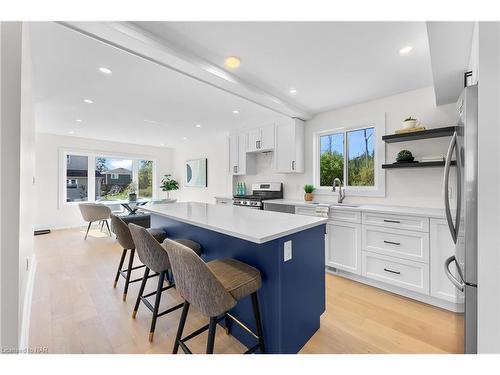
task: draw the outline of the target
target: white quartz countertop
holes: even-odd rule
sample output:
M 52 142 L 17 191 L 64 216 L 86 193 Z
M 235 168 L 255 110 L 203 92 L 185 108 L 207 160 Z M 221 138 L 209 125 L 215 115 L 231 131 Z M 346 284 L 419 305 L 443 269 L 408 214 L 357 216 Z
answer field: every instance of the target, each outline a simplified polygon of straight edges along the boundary
M 304 201 L 284 199 L 275 199 L 273 200 L 267 200 L 263 203 L 269 203 L 307 207 L 315 207 L 319 205 L 330 205 L 330 210 L 345 210 L 365 212 L 378 212 L 390 214 L 394 214 L 416 216 L 422 216 L 436 218 L 445 218 L 445 210 L 438 208 L 413 207 L 409 206 L 385 205 L 366 204 L 352 205 L 345 203 L 345 206 L 339 205 L 335 203 L 330 203 L 322 202 L 318 204 L 309 203 Z
M 148 212 L 231 236 L 260 244 L 326 223 L 326 218 L 298 215 L 292 215 L 276 212 L 260 210 L 255 210 L 243 207 L 211 204 L 198 202 L 181 202 L 179 203 L 161 204 L 141 207 L 141 209 Z

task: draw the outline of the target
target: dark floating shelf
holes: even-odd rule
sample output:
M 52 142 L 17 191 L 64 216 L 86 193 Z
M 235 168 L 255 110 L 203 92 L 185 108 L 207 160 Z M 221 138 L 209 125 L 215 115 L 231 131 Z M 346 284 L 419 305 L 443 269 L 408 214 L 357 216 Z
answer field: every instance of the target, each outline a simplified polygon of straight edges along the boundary
M 382 136 L 382 140 L 387 143 L 391 143 L 417 140 L 452 136 L 455 130 L 456 130 L 455 126 L 451 126 L 447 127 L 437 128 L 414 132 L 400 134 L 396 134 L 386 135 Z
M 413 168 L 434 167 L 441 167 L 445 165 L 445 161 L 432 161 L 430 162 L 424 162 L 400 163 L 386 164 L 382 164 L 382 168 L 385 169 L 406 168 Z M 450 165 L 456 165 L 456 161 L 452 161 Z

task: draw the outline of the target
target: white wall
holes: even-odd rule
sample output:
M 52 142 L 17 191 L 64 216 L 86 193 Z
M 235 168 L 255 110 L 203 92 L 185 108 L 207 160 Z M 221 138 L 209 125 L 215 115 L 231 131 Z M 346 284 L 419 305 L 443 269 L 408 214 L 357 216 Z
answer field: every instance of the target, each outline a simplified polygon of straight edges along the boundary
M 313 133 L 320 131 L 341 127 L 345 124 L 352 124 L 365 119 L 386 113 L 386 133 L 390 134 L 400 127 L 403 119 L 410 115 L 420 120 L 428 128 L 450 126 L 454 124 L 456 120 L 454 104 L 437 107 L 434 104 L 434 92 L 432 87 L 420 89 L 348 107 L 323 113 L 306 122 L 305 140 L 306 170 L 305 174 L 275 174 L 272 170 L 272 154 L 257 154 L 257 174 L 234 178 L 236 182 L 243 181 L 248 185 L 254 182 L 269 181 L 284 182 L 284 198 L 295 199 L 302 199 L 303 195 L 302 186 L 307 183 L 313 183 Z M 443 207 L 443 193 L 442 188 L 443 168 L 426 168 L 424 169 L 399 169 L 386 171 L 386 197 L 382 198 L 370 197 L 355 197 L 347 195 L 345 202 L 377 203 L 431 207 Z M 402 149 L 409 149 L 416 157 L 423 156 L 445 155 L 450 138 L 441 138 L 414 142 L 387 144 L 386 149 L 386 163 L 394 161 L 397 153 Z M 334 196 L 322 196 L 316 195 L 317 200 L 333 200 Z
M 499 197 L 500 185 L 500 175 L 498 166 L 500 161 L 500 134 L 499 129 L 500 115 L 499 111 L 500 97 L 499 93 L 500 85 L 500 28 L 498 22 L 480 22 L 478 30 L 478 56 L 480 81 L 478 86 L 479 106 L 478 139 L 479 146 L 478 151 L 478 352 L 483 353 L 500 353 L 500 201 Z
M 214 197 L 220 195 L 231 195 L 232 178 L 229 173 L 229 167 L 228 134 L 220 134 L 212 139 L 208 139 L 201 143 L 188 143 L 174 150 L 174 177 L 179 181 L 180 189 L 172 194 L 180 201 L 197 201 L 210 203 L 214 203 Z M 207 179 L 208 185 L 206 188 L 191 187 L 185 186 L 186 176 L 186 169 L 185 164 L 188 159 L 208 158 L 208 175 Z
M 108 153 L 114 153 L 132 157 L 136 156 L 147 157 L 156 160 L 156 174 L 154 183 L 157 188 L 164 174 L 172 173 L 172 149 L 166 148 L 119 143 L 43 133 L 36 133 L 36 170 L 35 199 L 36 203 L 34 212 L 35 216 L 35 227 L 52 229 L 79 226 L 84 224 L 77 205 L 60 203 L 59 190 L 62 176 L 59 175 L 60 149 L 69 149 Z M 164 198 L 165 194 L 159 188 L 158 198 Z
M 19 316 L 20 346 L 26 346 L 28 341 L 29 321 L 31 305 L 31 295 L 35 268 L 33 255 L 34 237 L 34 227 L 33 206 L 34 202 L 35 148 L 35 135 L 34 112 L 32 77 L 32 64 L 29 35 L 29 28 L 27 23 L 23 23 L 22 60 L 21 103 L 21 127 L 20 166 L 20 202 L 19 255 Z

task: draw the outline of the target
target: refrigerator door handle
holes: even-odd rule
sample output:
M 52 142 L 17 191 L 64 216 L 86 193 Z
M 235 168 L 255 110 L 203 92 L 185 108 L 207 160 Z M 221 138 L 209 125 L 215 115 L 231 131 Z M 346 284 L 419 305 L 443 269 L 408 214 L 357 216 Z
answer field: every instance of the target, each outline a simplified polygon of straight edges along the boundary
M 459 161 L 457 159 L 457 211 L 456 216 L 457 220 L 454 226 L 450 208 L 449 195 L 449 178 L 451 163 L 451 159 L 453 154 L 453 150 L 457 148 L 457 134 L 458 133 L 454 132 L 448 148 L 445 165 L 444 172 L 444 196 L 445 210 L 447 222 L 451 233 L 452 238 L 455 244 L 457 241 L 459 217 L 460 213 L 458 209 L 461 203 L 461 184 L 459 179 L 460 175 L 459 169 L 460 169 Z
M 447 258 L 444 265 L 446 275 L 453 285 L 462 292 L 464 292 L 465 288 L 465 284 L 463 281 L 463 276 L 459 266 L 457 262 L 457 267 L 458 273 L 462 281 L 458 280 L 451 272 L 449 268 L 449 267 L 452 262 L 456 263 L 456 259 L 455 256 L 450 256 L 452 257 Z

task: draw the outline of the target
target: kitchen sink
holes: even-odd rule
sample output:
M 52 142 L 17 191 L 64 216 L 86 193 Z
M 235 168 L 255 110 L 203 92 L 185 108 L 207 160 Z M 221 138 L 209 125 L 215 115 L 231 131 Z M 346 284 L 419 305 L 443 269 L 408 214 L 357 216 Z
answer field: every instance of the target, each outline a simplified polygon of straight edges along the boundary
M 350 204 L 338 203 L 334 203 L 329 205 L 331 206 L 329 207 L 344 207 L 355 208 L 361 206 L 359 205 Z

